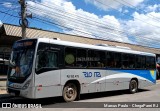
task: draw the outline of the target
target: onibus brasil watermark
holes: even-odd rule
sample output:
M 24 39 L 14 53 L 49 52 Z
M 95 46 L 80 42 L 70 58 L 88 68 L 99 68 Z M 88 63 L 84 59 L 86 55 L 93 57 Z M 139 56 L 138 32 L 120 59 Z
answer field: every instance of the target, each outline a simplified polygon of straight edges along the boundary
M 8 103 L 2 103 L 2 108 L 42 108 L 41 104 L 22 104 Z

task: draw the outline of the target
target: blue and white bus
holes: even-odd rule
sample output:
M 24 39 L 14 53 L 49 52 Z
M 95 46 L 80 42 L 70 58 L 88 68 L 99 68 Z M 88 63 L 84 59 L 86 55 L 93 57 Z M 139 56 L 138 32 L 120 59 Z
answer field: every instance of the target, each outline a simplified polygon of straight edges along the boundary
M 59 96 L 63 96 L 64 100 L 68 102 L 79 98 L 81 94 L 99 92 L 109 91 L 116 90 L 123 90 L 128 89 L 132 93 L 137 93 L 138 89 L 147 86 L 156 84 L 156 65 L 155 54 L 145 52 L 135 51 L 130 49 L 119 47 L 90 45 L 78 43 L 64 41 L 52 39 L 44 38 L 38 38 L 36 39 L 30 39 L 20 40 L 14 43 L 9 64 L 8 76 L 7 81 L 7 89 L 8 93 L 28 98 L 42 98 Z

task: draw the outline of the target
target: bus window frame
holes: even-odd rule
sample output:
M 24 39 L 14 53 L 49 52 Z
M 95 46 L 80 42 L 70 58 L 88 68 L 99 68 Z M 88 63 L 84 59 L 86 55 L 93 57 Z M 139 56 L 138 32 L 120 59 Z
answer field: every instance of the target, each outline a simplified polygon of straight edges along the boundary
M 61 66 L 59 63 L 60 59 L 59 61 L 60 57 L 59 58 L 60 55 L 60 51 L 59 50 L 55 50 L 56 48 L 55 49 L 51 49 L 51 45 L 55 45 L 53 44 L 50 45 L 50 43 L 48 43 L 39 42 L 36 54 L 35 63 L 35 73 L 38 75 L 42 73 L 54 70 L 59 70 Z M 42 43 L 44 46 L 44 44 L 49 46 L 46 46 L 47 48 L 41 51 L 45 52 L 49 51 L 53 52 L 57 52 L 57 67 L 51 68 L 42 68 L 37 71 L 37 63 L 38 59 L 37 61 L 38 57 L 37 58 L 38 54 L 37 56 L 39 49 L 39 45 Z
M 67 66 L 65 60 L 66 52 L 66 48 L 71 48 L 75 50 L 76 50 L 76 58 L 77 56 L 77 50 L 80 50 L 78 49 L 82 50 L 86 50 L 86 57 L 88 57 L 88 49 L 87 48 L 83 48 L 70 46 L 64 46 L 64 54 L 63 58 L 64 62 L 64 68 L 69 69 L 86 69 L 87 67 L 88 65 L 88 61 L 86 61 L 86 65 L 87 65 L 86 67 L 82 67 L 74 66 L 75 67 L 69 66 Z M 77 65 L 76 60 L 75 61 L 76 66 Z
M 58 57 L 58 68 L 56 69 L 112 69 L 123 70 L 121 69 L 128 70 L 152 70 L 156 68 L 147 68 L 146 65 L 146 59 L 147 57 L 151 57 L 155 59 L 153 60 L 157 60 L 155 58 L 155 56 L 140 55 L 140 54 L 127 53 L 115 51 L 103 50 L 96 49 L 86 48 L 80 47 L 68 46 L 56 44 L 50 44 L 49 42 L 49 50 L 50 48 L 50 47 L 55 46 L 53 45 L 60 47 L 59 49 L 62 51 L 58 51 L 58 56 L 62 56 L 60 57 Z M 76 51 L 76 58 L 77 56 L 77 50 L 85 50 L 86 52 L 86 57 L 87 57 L 90 55 L 88 54 L 89 50 L 95 51 L 102 52 L 106 55 L 104 56 L 107 56 L 107 52 L 114 53 L 114 60 L 115 58 L 115 54 L 119 54 L 121 55 L 120 58 L 120 63 L 121 67 L 117 68 L 119 67 L 106 67 L 108 66 L 100 67 L 89 67 L 89 61 L 86 61 L 87 66 L 85 67 L 78 67 L 77 64 L 76 60 L 75 62 L 75 66 L 71 67 L 73 66 L 67 66 L 65 62 L 66 48 L 70 48 L 76 50 L 75 53 Z M 134 59 L 134 64 L 135 66 L 132 68 L 124 68 L 122 67 L 123 63 L 122 65 L 123 54 L 133 55 L 135 60 Z M 136 68 L 136 58 L 138 56 L 146 57 L 145 58 L 145 68 L 139 67 L 141 68 Z M 43 43 L 46 44 L 48 45 L 48 43 Z M 41 43 L 40 41 L 39 45 Z M 38 52 L 38 47 L 37 50 Z M 60 62 L 61 60 L 61 64 Z M 108 63 L 108 60 L 107 61 Z M 129 62 L 130 64 L 130 61 Z

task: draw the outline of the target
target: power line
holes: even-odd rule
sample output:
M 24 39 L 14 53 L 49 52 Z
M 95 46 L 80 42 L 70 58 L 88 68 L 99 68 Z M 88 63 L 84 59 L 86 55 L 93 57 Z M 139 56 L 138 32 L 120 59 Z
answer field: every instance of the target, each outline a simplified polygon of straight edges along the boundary
M 96 28 L 98 27 L 96 26 L 95 26 L 92 24 L 88 24 L 84 23 L 81 21 L 78 22 L 82 22 L 80 23 L 91 28 L 93 28 L 92 30 L 98 31 L 95 29 Z M 56 14 L 56 17 L 60 18 L 59 19 L 60 21 L 61 17 L 60 19 L 61 15 Z M 101 30 L 98 32 L 106 33 L 110 33 L 108 32 Z M 47 18 L 51 15 L 53 15 L 51 12 L 50 15 L 46 15 L 47 17 Z M 115 29 L 112 29 L 108 28 L 108 29 L 113 31 Z M 72 21 L 75 22 L 77 24 L 76 22 L 78 21 L 74 20 Z M 36 9 L 37 8 L 33 8 L 35 11 Z M 110 34 L 114 35 L 115 34 L 111 33 Z M 41 13 L 43 12 L 42 10 Z M 38 8 L 37 10 L 39 10 Z M 72 27 L 74 27 L 73 25 Z M 45 12 L 44 11 L 44 13 L 45 13 Z M 64 16 L 65 16 L 65 15 L 64 14 Z M 102 28 L 102 27 L 101 26 L 101 28 Z M 115 32 L 114 31 L 114 33 L 115 33 Z M 32 8 L 31 8 L 31 9 L 32 9 Z
M 40 21 L 46 22 L 53 25 L 54 23 L 54 25 L 58 25 L 61 26 L 58 24 L 55 24 L 55 23 L 44 20 L 36 17 L 35 18 Z M 90 35 L 92 34 L 87 33 L 77 30 L 78 31 L 82 33 L 84 33 Z M 152 44 L 148 43 L 150 44 L 144 45 L 142 46 L 147 46 L 148 48 L 148 45 L 153 45 L 154 44 Z M 16 16 L 9 14 L 9 15 L 17 18 L 17 16 Z M 157 46 L 158 48 L 159 44 L 155 45 L 155 43 L 154 46 Z M 60 26 L 63 27 L 63 28 L 67 28 L 69 27 Z M 143 42 L 138 42 L 141 43 Z M 0 12 L 1 12 L 1 11 L 0 10 Z M 20 17 L 18 17 L 18 18 L 19 18 Z M 107 39 L 106 38 L 106 40 L 107 40 Z
M 118 1 L 119 0 L 114 0 L 114 1 L 124 5 L 126 6 L 128 5 L 123 4 L 125 3 L 129 5 L 133 8 L 135 8 L 135 10 L 145 12 L 145 11 L 139 8 L 138 8 L 131 4 L 125 1 L 124 0 Z M 146 15 L 146 16 L 159 22 L 160 22 L 160 19 L 159 19 L 154 16 L 153 15 L 149 16 Z M 122 3 L 121 1 L 122 1 L 124 2 Z M 152 17 L 151 18 L 151 16 L 152 16 Z
M 45 22 L 49 22 L 45 20 Z M 50 22 L 50 23 L 53 23 L 53 22 Z M 85 34 L 88 34 L 88 33 L 85 33 Z M 108 39 L 105 39 L 105 40 L 108 40 Z M 149 38 L 148 40 L 150 40 Z M 153 44 L 150 44 L 153 45 Z M 99 37 L 101 37 L 99 36 Z M 155 44 L 154 45 L 155 46 Z M 55 24 L 55 23 L 54 23 Z M 63 26 L 62 26 L 63 27 Z M 68 28 L 68 27 L 67 27 Z M 79 30 L 78 30 L 79 31 Z M 82 32 L 82 31 L 81 31 Z M 89 34 L 90 35 L 90 34 Z M 92 34 L 93 35 L 93 34 Z M 104 38 L 103 38 L 104 39 Z M 147 40 L 147 39 L 146 39 Z M 143 42 L 142 42 L 143 43 Z
M 118 10 L 114 8 L 109 5 L 107 5 L 97 0 L 94 0 L 104 6 L 107 6 L 117 11 L 118 11 Z M 154 25 L 147 22 L 144 22 L 143 20 L 136 18 L 138 20 L 149 25 L 151 25 L 155 27 L 160 28 L 160 26 Z M 130 17 L 134 18 L 132 16 L 123 12 L 120 13 L 122 13 L 129 17 Z
M 159 47 L 159 43 L 154 43 L 155 44 L 147 43 L 146 45 L 142 45 L 142 44 L 144 44 L 144 41 L 141 42 L 140 41 L 137 42 L 141 44 L 141 46 L 147 46 L 147 47 L 155 48 L 155 47 Z M 46 20 L 39 18 L 36 17 L 35 19 L 44 23 L 51 24 L 53 25 L 54 24 L 54 25 L 59 25 L 59 24 L 56 24 L 52 22 L 46 21 Z M 82 33 L 84 33 L 85 32 L 79 31 L 79 30 L 76 30 Z M 87 34 L 87 35 L 92 35 L 88 33 L 85 33 L 85 34 Z M 145 40 L 146 43 L 147 39 Z M 105 39 L 105 40 L 108 40 L 108 39 Z M 148 45 L 151 45 L 151 46 L 148 46 Z M 154 44 L 155 47 L 153 47 Z M 62 26 L 63 28 L 64 26 Z M 67 27 L 64 27 L 67 28 Z M 139 38 L 138 39 L 139 39 Z M 100 39 L 101 40 L 101 39 Z M 116 42 L 116 41 L 115 41 Z M 151 46 L 152 46 L 152 47 Z
M 13 10 L 15 10 L 19 8 L 20 7 L 18 7 L 15 5 L 13 7 L 9 7 L 11 8 L 5 11 L 2 11 L 7 13 Z M 8 14 L 4 14 L 3 19 L 2 17 L 2 21 L 6 16 Z M 13 4 L 18 4 L 16 2 L 18 1 L 14 1 L 14 2 L 11 3 Z M 4 1 L 3 5 L 5 3 Z M 12 15 L 12 14 L 11 13 L 11 15 Z M 4 21 L 5 21 L 5 20 L 4 19 Z
M 15 4 L 19 3 L 16 1 L 12 1 L 14 2 L 9 1 L 8 3 L 11 3 L 11 5 Z M 0 5 L 4 5 L 6 3 L 6 1 L 4 2 L 0 2 Z M 18 3 L 16 3 L 16 2 L 17 2 Z M 4 6 L 4 7 L 5 7 L 6 6 Z
M 102 28 L 102 26 L 100 26 L 100 24 L 103 25 L 103 28 L 107 28 L 107 29 L 118 32 L 122 34 L 127 34 L 128 31 L 124 32 L 125 31 L 117 30 L 116 28 L 112 28 L 106 24 L 102 24 L 100 21 L 100 23 L 97 21 L 95 21 L 91 19 L 88 17 L 87 19 L 90 20 L 95 23 L 95 24 L 91 24 L 94 26 L 96 24 L 98 24 L 96 25 Z M 69 13 L 64 12 L 66 13 L 63 15 L 62 14 L 63 18 L 65 15 L 66 17 L 71 18 L 70 16 L 66 16 L 66 15 L 70 15 L 68 14 L 73 15 Z M 87 18 L 85 18 L 82 16 L 78 16 L 80 15 L 76 16 L 80 18 L 79 19 L 78 21 L 81 21 L 82 18 L 86 19 Z M 51 9 L 51 7 L 41 4 L 39 5 L 41 5 Z M 54 13 L 57 13 L 56 16 L 59 15 L 60 15 L 60 13 L 54 12 L 53 16 L 54 15 L 56 14 Z M 60 12 L 64 13 L 61 9 L 60 11 L 58 9 L 58 12 L 62 11 Z M 38 9 L 39 10 L 43 11 L 44 10 Z M 36 10 L 36 8 L 33 9 Z M 61 18 L 60 16 L 59 19 Z M 32 6 L 31 5 L 31 7 L 32 7 Z M 53 10 L 53 7 L 52 8 Z M 50 13 L 51 13 L 51 12 L 50 11 Z M 73 20 L 74 20 L 74 19 L 73 18 Z M 83 20 L 82 19 L 82 21 L 83 21 Z M 87 24 L 88 24 L 88 23 L 87 22 Z M 107 26 L 108 27 L 106 27 L 106 26 Z
M 104 39 L 104 38 L 103 37 L 103 39 Z
M 17 16 L 4 12 L 0 10 L 0 14 L 1 13 L 14 17 L 19 18 L 21 17 Z
M 109 25 L 103 24 L 101 22 L 95 21 L 89 18 L 89 15 L 88 18 L 86 18 L 92 21 L 97 24 L 97 23 L 100 24 L 107 26 Z M 36 3 L 45 7 L 50 8 L 48 9 L 53 9 L 53 4 L 52 7 L 49 7 L 47 4 L 47 6 L 43 4 L 37 3 L 39 2 L 33 2 Z M 115 30 L 118 31 L 118 32 L 123 33 L 127 34 L 125 33 L 129 31 L 127 29 L 126 32 L 124 32 L 120 30 Z M 77 15 L 75 16 L 79 17 L 80 20 L 82 18 L 87 19 L 85 18 L 82 16 Z M 60 10 L 58 10 L 58 12 L 61 11 L 63 14 L 64 12 L 65 11 Z M 72 15 L 74 14 L 68 13 L 67 14 L 68 16 L 68 14 Z M 111 20 L 109 21 L 116 22 L 112 20 Z M 116 29 L 115 28 L 113 29 L 112 27 L 112 30 L 114 30 Z M 57 10 L 57 9 L 56 8 L 56 10 Z M 60 13 L 58 13 L 58 14 L 59 14 Z M 109 27 L 110 29 L 110 26 Z M 139 32 L 139 31 L 138 30 L 138 32 Z M 65 12 L 65 13 L 66 13 L 66 12 Z
M 12 10 L 17 11 L 16 9 L 18 8 L 16 8 L 6 11 L 5 12 L 7 13 L 12 12 L 11 14 L 12 16 L 14 12 L 11 11 L 14 11 Z M 9 18 L 5 18 L 7 14 L 4 14 L 4 17 L 1 19 L 4 21 L 6 21 L 11 18 L 7 17 Z M 14 15 L 15 15 L 15 14 L 14 13 Z
M 84 33 L 84 32 L 77 30 L 78 31 L 82 33 Z M 97 35 L 94 36 L 97 37 Z M 85 33 L 88 34 L 90 33 Z M 63 27 L 64 29 L 64 26 Z M 67 28 L 68 28 L 68 27 L 67 26 Z M 93 35 L 93 34 L 92 33 L 92 35 Z M 103 37 L 103 39 L 104 39 L 104 38 Z
M 52 15 L 52 13 L 49 14 Z M 37 10 L 39 10 L 38 8 Z M 56 16 L 58 16 L 57 14 Z M 64 14 L 63 16 L 65 16 Z M 149 37 L 148 39 L 150 39 Z M 41 9 L 41 11 L 42 11 L 42 10 Z M 134 34 L 134 36 L 135 36 L 135 35 Z
M 75 17 L 79 17 L 79 19 L 84 19 L 85 21 L 86 17 L 78 15 L 72 14 L 73 13 L 68 13 L 64 11 L 59 9 L 60 8 L 56 8 L 55 6 L 50 7 L 47 5 L 41 4 L 37 2 L 33 2 L 36 3 L 45 7 L 50 8 L 48 9 L 53 9 L 53 7 L 57 9 L 54 9 L 58 11 L 53 13 L 55 13 L 60 14 L 56 12 L 61 12 L 65 14 L 65 15 L 62 16 L 71 15 Z M 95 24 L 92 25 L 98 24 L 97 25 L 101 24 L 102 25 L 109 26 L 109 25 L 101 23 L 101 22 L 90 19 L 90 17 L 86 15 L 87 16 L 87 20 L 89 20 L 95 23 Z M 109 20 L 115 22 L 116 23 L 118 23 L 112 20 Z M 71 16 L 66 16 L 69 17 Z M 31 7 L 32 7 L 32 6 L 31 5 Z M 35 7 L 34 6 L 34 8 L 35 8 Z M 115 25 L 116 25 L 116 24 L 115 23 Z M 113 29 L 112 28 L 112 30 L 113 30 Z

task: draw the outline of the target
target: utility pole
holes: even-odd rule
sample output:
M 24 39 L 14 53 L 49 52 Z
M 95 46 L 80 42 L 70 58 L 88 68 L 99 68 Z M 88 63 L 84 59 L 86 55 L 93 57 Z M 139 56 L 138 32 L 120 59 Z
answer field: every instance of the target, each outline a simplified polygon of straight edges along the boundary
M 21 19 L 19 21 L 19 25 L 20 23 L 22 30 L 21 28 L 22 34 L 22 39 L 25 39 L 26 37 L 26 27 L 28 26 L 28 22 L 26 18 L 27 14 L 26 13 L 26 5 L 25 0 L 19 0 L 19 2 L 21 6 Z

